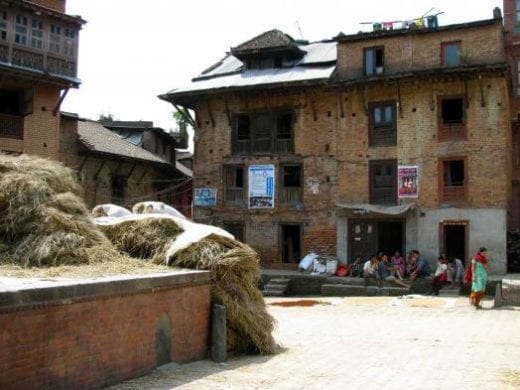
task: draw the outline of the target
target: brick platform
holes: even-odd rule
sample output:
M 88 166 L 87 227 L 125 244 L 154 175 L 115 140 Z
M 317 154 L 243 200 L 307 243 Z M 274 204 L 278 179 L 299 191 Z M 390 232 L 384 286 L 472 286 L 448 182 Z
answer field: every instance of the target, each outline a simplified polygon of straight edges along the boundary
M 54 389 L 61 388 L 97 388 L 148 373 L 159 364 L 171 361 L 180 363 L 201 359 L 207 356 L 210 309 L 210 272 L 187 271 L 143 276 L 117 277 L 84 280 L 49 280 L 0 278 L 0 351 L 0 389 L 39 388 Z

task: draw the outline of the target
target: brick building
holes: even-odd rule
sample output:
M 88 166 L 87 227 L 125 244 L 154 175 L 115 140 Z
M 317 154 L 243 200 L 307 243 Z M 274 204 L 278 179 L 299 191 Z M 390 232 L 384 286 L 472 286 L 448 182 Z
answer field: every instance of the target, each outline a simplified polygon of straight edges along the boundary
M 28 153 L 59 160 L 59 125 L 60 121 L 59 108 L 69 89 L 79 87 L 80 81 L 77 77 L 77 66 L 79 31 L 85 22 L 79 17 L 65 14 L 65 0 L 46 0 L 32 1 L 8 0 L 0 3 L 0 152 L 15 154 Z
M 313 251 L 337 255 L 343 262 L 381 250 L 390 253 L 418 248 L 432 263 L 441 251 L 465 259 L 481 245 L 487 246 L 493 258 L 492 273 L 503 273 L 506 269 L 506 245 L 507 211 L 511 198 L 511 168 L 508 84 L 508 70 L 504 52 L 502 20 L 498 11 L 491 20 L 439 27 L 434 19 L 423 28 L 415 26 L 348 35 L 340 34 L 335 40 L 312 43 L 297 41 L 278 31 L 270 31 L 234 48 L 225 58 L 191 81 L 191 85 L 160 96 L 175 105 L 195 110 L 195 131 L 194 188 L 212 188 L 218 193 L 216 204 L 194 207 L 195 218 L 223 225 L 261 252 L 264 263 L 294 263 L 305 253 Z
M 512 164 L 513 162 L 512 189 L 512 203 L 510 213 L 510 228 L 515 229 L 520 228 L 520 1 L 512 0 L 503 0 L 504 18 L 505 42 L 506 55 L 511 71 L 510 105 L 513 146 Z
M 191 216 L 191 171 L 176 161 L 175 148 L 180 145 L 178 140 L 162 129 L 153 126 L 153 122 L 134 122 L 124 121 L 99 122 L 78 118 L 75 114 L 61 113 L 60 152 L 63 163 L 78 170 L 78 176 L 84 190 L 84 198 L 87 205 L 92 207 L 98 204 L 109 203 L 119 204 L 129 208 L 138 202 L 148 200 L 159 200 L 171 205 L 187 216 Z

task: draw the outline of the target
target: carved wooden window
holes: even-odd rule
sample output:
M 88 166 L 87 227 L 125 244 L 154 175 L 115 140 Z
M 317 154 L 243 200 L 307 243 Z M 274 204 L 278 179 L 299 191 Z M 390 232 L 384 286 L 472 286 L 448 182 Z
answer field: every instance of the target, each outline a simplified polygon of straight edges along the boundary
M 382 75 L 384 72 L 384 47 L 379 47 L 364 48 L 364 58 L 363 56 L 364 64 L 364 74 L 367 76 Z
M 61 50 L 61 42 L 62 36 L 61 31 L 61 27 L 57 25 L 51 24 L 50 29 L 50 34 L 49 51 L 50 51 L 56 54 L 60 54 Z
M 384 102 L 380 103 L 373 103 L 369 105 L 370 118 L 369 119 L 369 146 L 395 146 L 397 143 L 395 107 L 395 102 Z
M 235 115 L 233 123 L 232 148 L 233 154 L 255 154 L 278 153 L 289 153 L 293 151 L 293 115 L 291 111 L 282 110 L 280 111 L 275 111 L 243 113 Z
M 439 98 L 438 105 L 439 118 L 438 135 L 439 141 L 444 141 L 465 139 L 466 135 L 465 122 L 465 117 L 464 98 L 457 96 L 453 97 L 443 97 Z
M 35 49 L 43 49 L 43 24 L 41 20 L 33 19 L 32 18 L 31 33 L 31 47 Z
M 4 11 L 0 10 L 0 41 L 5 41 L 7 40 L 8 22 L 8 15 L 6 11 Z
M 454 158 L 446 158 L 440 159 L 439 168 L 440 166 L 440 198 L 441 202 L 449 203 L 456 202 L 464 202 L 467 197 L 467 163 L 465 158 L 459 157 Z
M 303 190 L 302 185 L 303 179 L 302 172 L 302 168 L 300 164 L 283 164 L 280 171 L 281 175 L 281 183 L 279 197 L 280 195 L 280 203 L 291 204 L 297 204 L 302 202 L 302 194 Z
M 64 56 L 73 57 L 75 56 L 75 49 L 76 31 L 73 30 L 68 28 L 64 28 L 63 51 Z
M 27 44 L 28 27 L 27 29 L 28 22 L 28 18 L 26 16 L 20 15 L 16 15 L 15 36 L 15 43 L 22 46 L 26 46 Z
M 239 206 L 245 205 L 245 171 L 243 165 L 224 165 L 224 199 L 226 205 Z
M 370 203 L 375 204 L 380 204 L 393 205 L 397 204 L 397 160 L 372 160 L 369 165 L 369 175 L 370 179 L 369 188 Z
M 515 3 L 515 4 L 516 24 L 518 26 L 520 26 L 520 0 L 516 0 Z

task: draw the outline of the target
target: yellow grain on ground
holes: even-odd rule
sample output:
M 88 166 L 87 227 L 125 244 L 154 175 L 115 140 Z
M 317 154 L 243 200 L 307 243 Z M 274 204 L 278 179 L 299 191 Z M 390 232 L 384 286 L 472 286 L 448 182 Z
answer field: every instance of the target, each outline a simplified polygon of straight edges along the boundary
M 444 299 L 434 298 L 417 298 L 413 299 L 403 299 L 402 301 L 406 306 L 413 307 L 419 307 L 432 308 L 441 307 L 446 305 L 446 301 Z
M 500 381 L 505 385 L 510 386 L 513 388 L 520 388 L 520 371 L 516 370 L 503 370 L 500 374 Z

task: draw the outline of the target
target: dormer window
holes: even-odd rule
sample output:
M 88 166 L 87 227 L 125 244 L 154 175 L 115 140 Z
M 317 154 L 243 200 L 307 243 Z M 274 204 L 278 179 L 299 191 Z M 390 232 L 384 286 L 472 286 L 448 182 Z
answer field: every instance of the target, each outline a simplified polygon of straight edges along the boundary
M 367 76 L 383 75 L 384 71 L 384 47 L 379 47 L 364 48 L 364 74 Z

